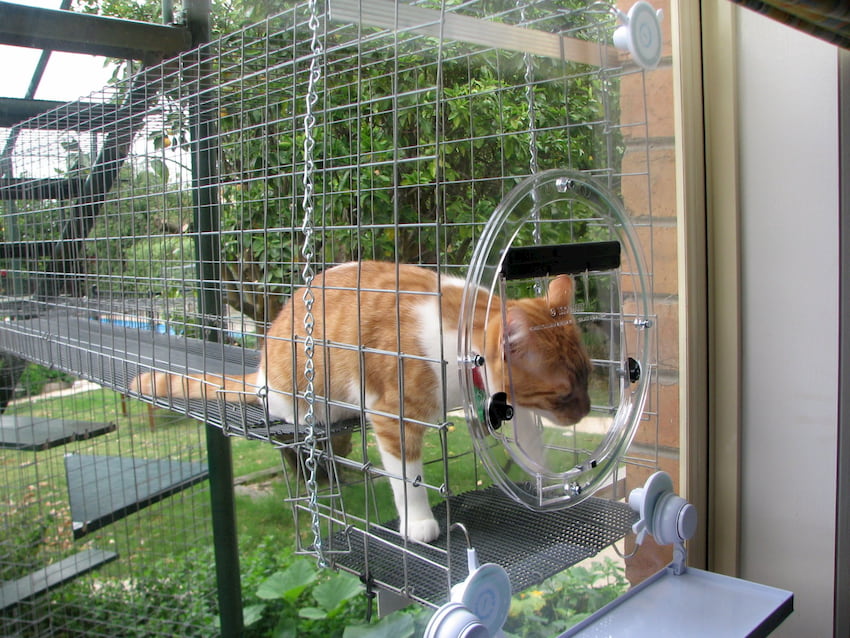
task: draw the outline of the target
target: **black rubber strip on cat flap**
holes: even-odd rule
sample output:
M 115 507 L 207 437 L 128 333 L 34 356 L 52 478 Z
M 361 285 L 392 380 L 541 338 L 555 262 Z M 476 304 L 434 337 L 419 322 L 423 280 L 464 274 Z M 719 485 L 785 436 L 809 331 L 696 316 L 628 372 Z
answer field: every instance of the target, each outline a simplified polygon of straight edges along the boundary
M 603 241 L 549 245 L 513 246 L 506 251 L 502 265 L 501 275 L 509 280 L 551 276 L 562 274 L 574 275 L 589 271 L 605 271 L 619 268 L 621 264 L 621 247 L 619 241 Z

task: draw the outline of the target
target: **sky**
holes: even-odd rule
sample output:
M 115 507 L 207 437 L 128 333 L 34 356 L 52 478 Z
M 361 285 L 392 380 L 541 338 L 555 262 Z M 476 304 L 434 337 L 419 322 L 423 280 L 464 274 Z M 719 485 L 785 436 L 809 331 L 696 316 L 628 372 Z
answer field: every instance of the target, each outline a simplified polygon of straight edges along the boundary
M 39 99 L 68 101 L 77 99 L 99 89 L 105 85 L 111 76 L 113 70 L 104 67 L 105 58 L 76 54 L 53 52 L 35 97 Z M 0 45 L 0 75 L 2 79 L 0 83 L 0 97 L 24 97 L 31 80 L 34 70 L 42 50 Z M 13 3 L 48 8 L 58 8 L 61 0 L 7 0 Z

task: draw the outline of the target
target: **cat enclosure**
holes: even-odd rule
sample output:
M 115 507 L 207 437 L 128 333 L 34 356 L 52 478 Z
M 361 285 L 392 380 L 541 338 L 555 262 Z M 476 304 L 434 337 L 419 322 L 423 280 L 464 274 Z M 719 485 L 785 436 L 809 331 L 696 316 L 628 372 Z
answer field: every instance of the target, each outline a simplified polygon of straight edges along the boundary
M 448 599 L 451 586 L 466 577 L 467 538 L 484 560 L 504 566 L 516 593 L 624 538 L 636 517 L 622 499 L 661 464 L 656 424 L 658 381 L 653 265 L 656 228 L 645 65 L 614 46 L 614 33 L 626 17 L 607 4 L 579 2 L 389 2 L 385 0 L 332 0 L 292 5 L 281 13 L 156 64 L 98 93 L 15 124 L 4 168 L 3 315 L 0 339 L 13 387 L 17 360 L 32 361 L 95 383 L 124 397 L 120 424 L 92 412 L 42 421 L 34 404 L 3 419 L 3 438 L 18 456 L 3 465 L 40 468 L 46 448 L 56 444 L 65 454 L 47 473 L 4 469 L 7 486 L 65 485 L 58 518 L 71 521 L 59 549 L 4 577 L 3 623 L 37 621 L 25 611 L 66 578 L 6 597 L 6 590 L 34 569 L 60 570 L 65 563 L 96 574 L 126 560 L 110 538 L 126 519 L 166 507 L 185 513 L 198 536 L 208 507 L 195 503 L 208 487 L 224 505 L 211 533 L 219 539 L 231 534 L 227 437 L 247 438 L 282 450 L 291 511 L 298 524 L 296 547 L 331 567 L 356 573 L 370 587 L 435 607 Z M 542 298 L 559 274 L 575 281 L 570 311 L 589 359 L 589 412 L 567 427 L 490 416 L 494 397 L 478 397 L 486 363 L 475 349 L 471 313 L 489 299 L 491 327 L 502 321 L 492 299 Z M 445 317 L 441 289 L 466 282 L 456 336 L 442 333 L 433 353 L 406 352 L 401 345 L 420 322 L 398 301 L 387 303 L 378 326 L 367 326 L 358 302 L 348 308 L 356 338 L 346 343 L 323 340 L 323 304 L 341 291 L 323 288 L 320 274 L 342 263 L 416 264 L 441 275 L 435 292 L 408 289 L 402 275 L 380 291 L 362 274 L 346 299 L 374 298 L 376 291 L 431 300 Z M 287 341 L 292 378 L 307 379 L 307 386 L 244 385 L 241 391 L 209 391 L 205 399 L 147 392 L 134 381 L 141 373 L 238 376 L 255 370 L 276 339 Z M 376 364 L 397 369 L 397 383 L 384 391 L 404 397 L 394 414 L 372 406 L 363 382 L 356 401 L 320 394 L 336 371 L 330 361 L 352 351 L 359 362 L 354 381 Z M 411 420 L 424 431 L 422 474 L 382 465 L 371 422 L 375 416 Z M 400 530 L 390 479 L 406 493 L 424 489 L 441 532 L 433 542 L 420 542 Z M 136 432 L 168 414 L 190 417 L 208 428 L 156 424 L 154 435 L 167 442 L 157 459 L 134 447 Z M 239 599 L 235 546 L 217 542 L 218 596 Z M 306 318 L 292 316 L 300 336 L 266 334 L 290 298 L 309 300 Z M 440 384 L 416 388 L 406 371 L 425 362 Z M 368 329 L 390 333 L 398 347 L 377 351 L 363 335 Z M 272 409 L 276 394 L 298 400 L 293 418 L 283 419 Z M 222 607 L 222 632 L 240 625 L 238 602 Z M 439 407 L 423 418 L 403 406 L 422 397 Z M 18 510 L 13 526 L 38 519 Z M 26 499 L 4 494 L 4 508 Z M 42 514 L 46 495 L 32 499 Z M 444 388 L 459 385 L 460 401 Z M 96 493 L 109 485 L 111 502 Z M 148 416 L 142 401 L 160 409 Z

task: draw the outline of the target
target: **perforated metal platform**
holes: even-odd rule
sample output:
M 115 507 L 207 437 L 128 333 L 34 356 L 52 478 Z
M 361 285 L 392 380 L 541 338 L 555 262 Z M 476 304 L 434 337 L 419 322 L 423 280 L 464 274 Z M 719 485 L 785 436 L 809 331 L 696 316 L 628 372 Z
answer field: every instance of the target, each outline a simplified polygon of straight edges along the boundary
M 106 525 L 155 503 L 205 480 L 208 476 L 207 463 L 179 461 L 171 459 L 143 459 L 126 457 L 67 454 L 64 459 L 74 537 L 78 539 Z
M 531 587 L 581 561 L 596 555 L 603 549 L 623 538 L 638 517 L 626 503 L 595 498 L 590 498 L 571 508 L 550 512 L 534 512 L 512 501 L 495 486 L 485 490 L 464 493 L 450 498 L 433 509 L 437 520 L 445 522 L 447 508 L 452 523 L 459 522 L 465 526 L 481 563 L 495 562 L 506 569 L 515 593 Z M 372 580 L 375 584 L 428 604 L 439 605 L 449 598 L 449 564 L 456 583 L 467 575 L 466 541 L 460 531 L 453 531 L 448 551 L 446 531 L 430 546 L 410 543 L 406 548 L 400 545 L 398 535 L 381 530 L 367 532 L 352 528 L 328 540 L 327 546 L 333 550 L 351 549 L 334 555 L 337 566 Z M 387 527 L 397 527 L 397 523 L 391 521 Z
M 0 420 L 0 447 L 24 450 L 38 451 L 66 444 L 72 441 L 86 439 L 115 431 L 116 423 L 94 423 L 85 421 L 61 419 L 55 419 L 44 417 L 32 417 L 25 415 L 1 415 Z

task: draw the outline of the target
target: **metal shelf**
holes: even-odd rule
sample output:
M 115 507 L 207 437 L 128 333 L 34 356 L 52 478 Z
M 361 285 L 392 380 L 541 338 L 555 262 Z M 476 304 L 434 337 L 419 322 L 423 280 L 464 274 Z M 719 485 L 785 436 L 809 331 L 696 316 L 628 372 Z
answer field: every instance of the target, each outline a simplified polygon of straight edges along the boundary
M 509 576 L 514 593 L 527 589 L 581 561 L 592 557 L 627 534 L 637 516 L 626 503 L 592 497 L 570 508 L 549 512 L 534 512 L 511 500 L 496 486 L 483 490 L 464 493 L 451 497 L 433 508 L 437 521 L 445 521 L 449 511 L 452 523 L 463 522 L 481 563 L 494 562 L 504 567 Z M 353 527 L 335 535 L 326 544 L 339 567 L 370 579 L 376 584 L 415 600 L 434 605 L 441 604 L 448 599 L 450 586 L 448 572 L 449 565 L 466 577 L 466 542 L 460 533 L 453 534 L 449 548 L 445 529 L 433 544 L 404 543 L 396 532 L 373 528 L 368 531 Z M 391 522 L 386 525 L 392 529 L 397 523 Z
M 126 457 L 68 454 L 65 458 L 65 464 L 74 537 L 78 539 L 91 532 L 205 480 L 208 476 L 207 463 L 178 461 L 171 459 L 143 459 Z
M 115 431 L 116 423 L 95 423 L 83 421 L 42 417 L 31 417 L 23 415 L 0 415 L 0 448 L 6 448 L 37 451 L 44 450 L 77 440 L 81 440 L 90 438 Z
M 17 580 L 4 583 L 0 586 L 0 609 L 6 609 L 45 592 L 50 589 L 66 583 L 102 565 L 118 558 L 118 554 L 114 552 L 93 549 L 89 549 L 75 554 L 56 563 L 47 566 Z

